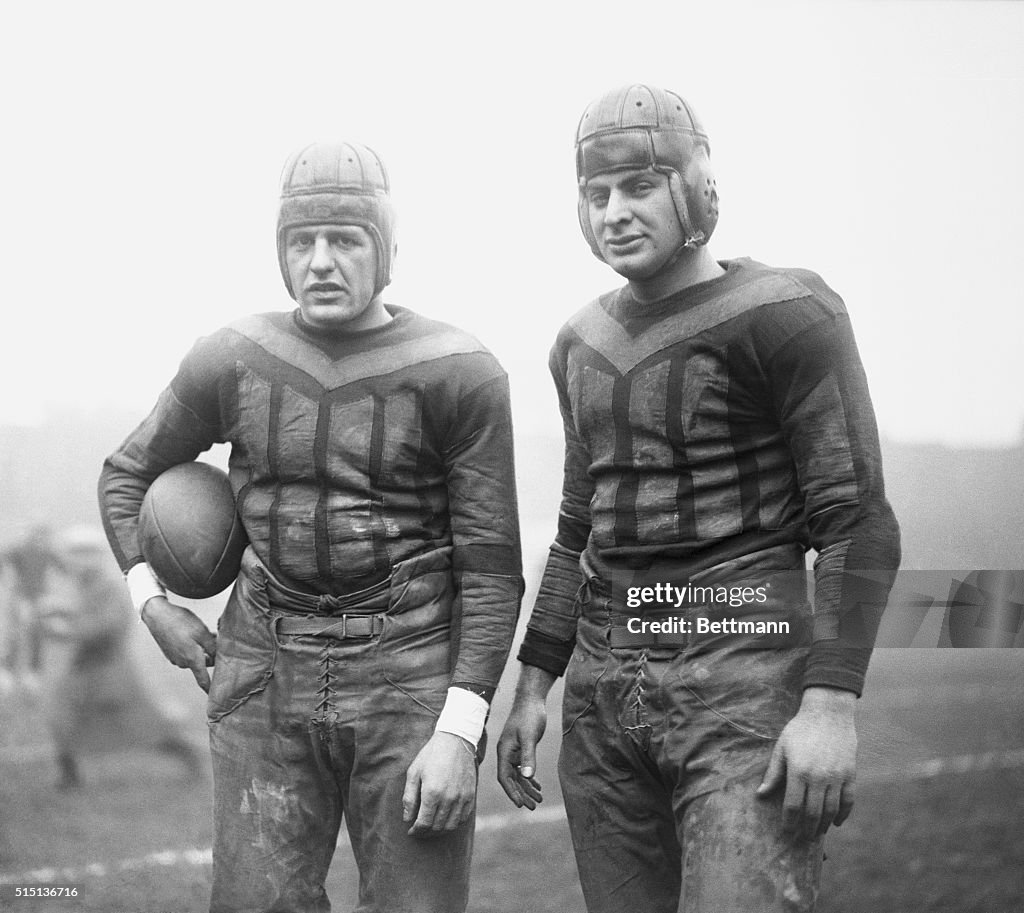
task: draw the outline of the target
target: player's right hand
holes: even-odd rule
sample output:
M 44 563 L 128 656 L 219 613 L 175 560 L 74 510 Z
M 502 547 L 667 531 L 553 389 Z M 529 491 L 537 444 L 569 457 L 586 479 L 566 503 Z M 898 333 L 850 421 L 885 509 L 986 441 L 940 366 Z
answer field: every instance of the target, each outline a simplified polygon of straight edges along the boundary
M 207 667 L 213 665 L 216 653 L 216 637 L 192 611 L 176 604 L 161 596 L 154 596 L 145 603 L 142 612 L 142 619 L 164 654 L 173 665 L 190 670 L 200 688 L 205 692 L 209 691 L 211 679 Z
M 498 781 L 508 797 L 519 808 L 526 807 L 532 811 L 542 801 L 541 784 L 535 779 L 536 767 L 536 747 L 544 734 L 547 719 L 545 703 L 541 698 L 526 696 L 518 693 L 499 740 L 497 750 Z

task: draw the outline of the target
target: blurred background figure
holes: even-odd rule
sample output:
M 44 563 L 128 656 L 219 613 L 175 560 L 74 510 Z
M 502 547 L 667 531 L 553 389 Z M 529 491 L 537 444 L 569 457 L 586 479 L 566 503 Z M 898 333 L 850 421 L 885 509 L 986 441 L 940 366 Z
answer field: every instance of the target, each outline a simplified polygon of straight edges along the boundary
M 80 759 L 83 755 L 138 748 L 151 748 L 179 758 L 191 774 L 197 776 L 207 767 L 202 749 L 150 691 L 130 648 L 130 626 L 138 620 L 100 527 L 73 525 L 53 538 L 54 561 L 40 605 L 39 626 L 44 644 L 43 707 L 59 765 L 58 785 L 65 788 L 81 785 Z
M 54 561 L 51 531 L 45 523 L 34 523 L 0 552 L 0 693 L 5 693 L 20 686 L 33 691 L 38 690 L 42 665 L 42 634 L 39 623 L 40 607 Z

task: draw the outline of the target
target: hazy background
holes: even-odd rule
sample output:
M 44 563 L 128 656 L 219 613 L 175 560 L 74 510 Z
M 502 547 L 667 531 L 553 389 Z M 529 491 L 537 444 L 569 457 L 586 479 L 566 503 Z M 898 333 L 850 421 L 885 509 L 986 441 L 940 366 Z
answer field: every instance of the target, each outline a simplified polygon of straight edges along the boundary
M 483 7 L 455 3 L 123 4 L 25 3 L 3 15 L 0 73 L 4 83 L 3 214 L 6 307 L 0 346 L 0 424 L 36 425 L 59 410 L 145 412 L 193 340 L 241 314 L 291 307 L 278 274 L 274 236 L 277 184 L 283 161 L 295 147 L 317 139 L 356 138 L 378 149 L 390 168 L 399 215 L 399 256 L 388 300 L 464 325 L 495 351 L 511 373 L 518 426 L 523 432 L 559 431 L 546 368 L 547 348 L 564 318 L 619 279 L 591 255 L 576 225 L 573 138 L 577 119 L 590 98 L 617 84 L 641 80 L 677 89 L 695 105 L 709 132 L 722 203 L 713 252 L 815 269 L 844 297 L 853 317 L 883 433 L 889 440 L 992 447 L 1018 443 L 1024 426 L 1024 387 L 1019 380 L 1022 296 L 1017 264 L 1024 241 L 1024 7 L 1017 3 L 521 3 Z

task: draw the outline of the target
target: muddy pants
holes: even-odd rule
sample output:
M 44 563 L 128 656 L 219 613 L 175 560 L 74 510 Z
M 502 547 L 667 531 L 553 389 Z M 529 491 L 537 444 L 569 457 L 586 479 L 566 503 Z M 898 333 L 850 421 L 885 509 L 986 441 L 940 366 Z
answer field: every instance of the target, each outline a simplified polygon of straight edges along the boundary
M 447 550 L 397 565 L 391 579 L 350 597 L 323 599 L 318 608 L 330 618 L 310 617 L 309 599 L 279 586 L 247 551 L 240 577 L 219 625 L 217 661 L 208 702 L 214 778 L 213 912 L 321 913 L 331 909 L 323 886 L 343 817 L 360 874 L 358 913 L 459 913 L 466 908 L 473 820 L 451 834 L 427 838 L 410 837 L 401 813 L 407 768 L 432 734 L 449 685 L 451 589 Z M 320 624 L 327 633 L 306 633 Z
M 620 636 L 629 615 L 598 579 L 583 588 L 576 648 L 566 673 L 559 774 L 588 913 L 769 913 L 812 910 L 816 899 L 822 854 L 821 840 L 808 841 L 781 833 L 782 788 L 765 800 L 755 796 L 777 737 L 799 707 L 807 646 L 779 643 L 759 649 L 746 638 L 689 637 L 687 644 L 639 646 Z M 779 614 L 792 617 L 791 605 Z

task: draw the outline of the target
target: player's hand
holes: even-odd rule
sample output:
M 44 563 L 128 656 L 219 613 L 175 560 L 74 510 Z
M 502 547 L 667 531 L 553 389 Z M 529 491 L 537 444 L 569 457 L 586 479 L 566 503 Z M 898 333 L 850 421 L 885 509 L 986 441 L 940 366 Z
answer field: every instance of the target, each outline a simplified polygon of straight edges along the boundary
M 475 806 L 477 781 L 476 751 L 470 743 L 456 735 L 444 732 L 435 732 L 413 761 L 408 771 L 403 796 L 403 820 L 411 825 L 408 833 L 413 836 L 431 836 L 453 831 L 468 820 Z
M 206 667 L 213 665 L 216 653 L 216 637 L 196 615 L 188 609 L 173 603 L 161 596 L 154 596 L 145 603 L 142 613 L 142 619 L 167 659 L 176 666 L 189 669 L 204 692 L 208 692 L 210 687 L 210 676 Z
M 542 737 L 546 728 L 547 717 L 544 699 L 534 694 L 527 694 L 517 691 L 515 700 L 498 742 L 497 753 L 498 782 L 512 802 L 519 808 L 526 807 L 532 811 L 542 801 L 541 784 L 535 779 L 536 769 L 536 748 Z
M 840 826 L 853 808 L 857 740 L 854 721 L 855 693 L 829 688 L 807 688 L 799 711 L 783 730 L 771 756 L 767 771 L 757 791 L 758 797 L 766 797 L 785 783 L 783 806 L 783 828 L 790 834 L 811 839 L 824 834 L 830 825 Z

